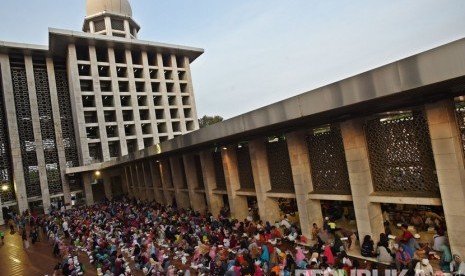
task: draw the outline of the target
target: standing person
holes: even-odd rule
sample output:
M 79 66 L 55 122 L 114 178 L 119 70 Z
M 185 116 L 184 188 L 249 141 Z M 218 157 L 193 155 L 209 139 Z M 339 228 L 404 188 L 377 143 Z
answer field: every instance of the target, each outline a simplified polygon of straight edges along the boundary
M 29 247 L 29 243 L 27 233 L 25 228 L 24 227 L 22 231 L 22 235 L 23 245 L 25 249 L 28 249 Z
M 11 216 L 8 221 L 8 222 L 10 229 L 10 233 L 12 233 L 12 235 L 15 231 L 15 223 L 13 218 Z
M 69 238 L 70 234 L 69 236 L 69 230 L 68 223 L 66 219 L 65 218 L 62 224 L 63 231 L 65 235 L 66 238 Z

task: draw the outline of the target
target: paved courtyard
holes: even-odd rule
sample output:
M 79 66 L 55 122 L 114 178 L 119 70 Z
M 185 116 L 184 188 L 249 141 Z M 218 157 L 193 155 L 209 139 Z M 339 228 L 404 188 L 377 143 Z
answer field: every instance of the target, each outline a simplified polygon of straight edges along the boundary
M 33 245 L 31 242 L 28 250 L 24 249 L 20 234 L 16 232 L 12 234 L 4 226 L 0 226 L 1 231 L 5 231 L 5 237 L 4 244 L 0 244 L 0 275 L 5 276 L 36 276 L 53 275 L 53 269 L 60 260 L 61 259 L 53 257 L 52 248 L 46 241 L 40 241 Z M 87 269 L 85 275 L 96 275 L 95 268 L 88 263 L 88 259 L 84 256 L 80 256 L 80 261 L 84 263 Z

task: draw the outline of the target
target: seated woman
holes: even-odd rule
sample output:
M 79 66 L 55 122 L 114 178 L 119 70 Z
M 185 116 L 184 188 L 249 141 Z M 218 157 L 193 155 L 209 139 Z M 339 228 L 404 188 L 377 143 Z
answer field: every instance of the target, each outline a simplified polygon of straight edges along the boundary
M 361 255 L 365 257 L 374 257 L 376 256 L 374 252 L 374 243 L 370 235 L 366 235 L 364 238 L 361 248 Z
M 403 269 L 408 269 L 413 260 L 409 254 L 405 251 L 405 245 L 401 244 L 399 244 L 398 251 L 397 249 L 395 260 L 397 271 L 399 271 Z

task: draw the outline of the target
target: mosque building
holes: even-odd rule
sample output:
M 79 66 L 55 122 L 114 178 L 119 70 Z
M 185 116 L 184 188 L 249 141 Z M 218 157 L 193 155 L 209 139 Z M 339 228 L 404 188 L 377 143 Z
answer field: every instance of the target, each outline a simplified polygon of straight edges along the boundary
M 199 129 L 189 65 L 203 53 L 202 49 L 137 40 L 139 27 L 134 20 L 128 0 L 88 0 L 83 32 L 50 29 L 48 47 L 0 42 L 0 174 L 2 207 L 47 211 L 59 201 L 68 208 L 75 204 L 91 204 L 123 194 L 133 198 L 218 214 L 226 209 L 240 221 L 250 215 L 272 223 L 286 219 L 298 226 L 305 237 L 312 236 L 312 223 L 322 224 L 325 217 L 336 220 L 338 225 L 363 237 L 370 234 L 376 241 L 388 220 L 393 228 L 405 223 L 411 231 L 432 238 L 438 226 L 445 227 L 452 252 L 465 255 L 465 77 L 465 38 L 460 39 L 243 114 L 208 127 Z
M 70 204 L 85 198 L 83 185 L 98 184 L 95 179 L 84 179 L 78 172 L 85 171 L 102 163 L 190 132 L 199 128 L 189 64 L 203 53 L 203 49 L 141 40 L 137 37 L 140 27 L 132 17 L 131 6 L 127 0 L 87 0 L 86 15 L 81 32 L 49 28 L 49 46 L 14 43 L 0 41 L 0 136 L 1 154 L 0 158 L 1 206 L 16 208 L 20 211 L 32 209 L 47 213 L 51 205 Z

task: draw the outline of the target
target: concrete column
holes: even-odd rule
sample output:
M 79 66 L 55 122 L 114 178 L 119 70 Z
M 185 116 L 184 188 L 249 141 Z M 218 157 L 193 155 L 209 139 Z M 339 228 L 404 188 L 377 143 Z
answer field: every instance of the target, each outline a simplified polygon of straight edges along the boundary
M 236 191 L 240 189 L 240 183 L 237 162 L 236 152 L 234 147 L 230 147 L 227 149 L 222 149 L 222 158 L 227 190 L 231 213 L 236 219 L 242 220 L 246 218 L 248 214 L 248 209 L 247 198 L 244 196 L 240 196 L 236 194 Z
M 37 98 L 34 75 L 32 57 L 30 56 L 25 56 L 25 64 L 28 86 L 29 98 L 34 136 L 36 147 L 36 152 L 39 175 L 40 184 L 44 211 L 47 215 L 50 208 L 50 197 L 46 170 L 46 166 L 42 136 L 41 131 L 40 121 L 39 110 L 37 102 Z
M 157 53 L 157 63 L 159 66 L 160 87 L 160 91 L 162 96 L 162 105 L 164 108 L 164 116 L 166 124 L 166 130 L 168 135 L 168 139 L 172 139 L 174 137 L 171 118 L 168 106 L 169 106 L 169 102 L 168 101 L 166 83 L 164 74 L 164 70 L 163 59 L 161 53 Z
M 287 133 L 286 137 L 292 170 L 294 186 L 299 213 L 300 225 L 303 235 L 310 239 L 312 235 L 312 224 L 317 223 L 320 227 L 323 222 L 321 204 L 319 200 L 314 200 L 308 199 L 309 192 L 313 191 L 313 186 L 309 161 L 309 153 L 304 131 L 294 131 L 296 132 Z
M 70 93 L 71 107 L 73 115 L 73 122 L 75 130 L 75 136 L 77 148 L 79 159 L 79 163 L 83 165 L 90 165 L 90 160 L 85 122 L 82 99 L 82 95 L 79 76 L 77 59 L 76 48 L 74 44 L 68 44 L 68 51 L 67 68 L 69 85 L 70 89 Z
M 124 166 L 123 169 L 124 170 L 123 173 L 122 177 L 123 185 L 123 190 L 127 193 L 129 197 L 133 197 L 132 192 L 129 186 L 129 181 L 128 166 Z
M 131 38 L 131 34 L 130 30 L 131 30 L 129 23 L 129 22 L 126 18 L 123 22 L 124 26 L 125 36 L 127 38 Z
M 47 71 L 49 83 L 50 94 L 52 113 L 54 125 L 55 135 L 55 141 L 57 150 L 59 167 L 60 169 L 60 174 L 63 190 L 64 202 L 66 206 L 71 206 L 71 196 L 69 184 L 68 180 L 66 176 L 66 161 L 65 148 L 63 142 L 63 138 L 61 124 L 61 118 L 60 111 L 59 102 L 56 84 L 55 73 L 53 61 L 50 57 L 46 59 L 47 67 Z
M 368 196 L 374 191 L 373 186 L 368 156 L 368 150 L 365 136 L 363 128 L 363 121 L 359 120 L 352 120 L 341 123 L 341 128 L 348 171 L 357 225 L 360 241 L 366 235 L 370 235 L 376 242 L 380 233 L 384 232 L 383 219 L 380 203 L 371 203 Z
M 174 189 L 175 191 L 175 196 L 177 204 L 178 207 L 183 208 L 190 208 L 190 201 L 188 192 L 185 191 L 185 188 L 183 184 L 183 176 L 184 172 L 181 165 L 182 159 L 177 156 L 172 156 L 171 158 L 170 156 L 171 171 Z
M 271 190 L 271 181 L 270 181 L 268 165 L 266 148 L 265 143 L 263 138 L 259 138 L 249 142 L 249 148 L 251 163 L 255 185 L 256 192 L 260 218 L 264 221 L 268 221 L 272 223 L 280 219 L 280 211 L 279 206 L 277 200 L 272 198 L 268 197 L 267 192 Z
M 93 176 L 91 172 L 86 172 L 82 174 L 82 178 L 84 190 L 86 201 L 87 206 L 95 204 L 94 203 L 93 194 L 92 190 L 92 186 L 91 182 L 93 181 Z
M 106 129 L 103 104 L 102 99 L 102 94 L 99 79 L 99 71 L 95 46 L 89 46 L 89 50 L 91 74 L 93 79 L 93 86 L 95 102 L 99 130 L 100 144 L 102 154 L 102 158 L 101 162 L 110 160 L 110 155 L 108 145 L 108 141 Z
M 146 161 L 142 161 L 142 165 L 144 176 L 145 183 L 146 193 L 147 200 L 152 201 L 154 200 L 154 192 L 153 181 L 150 168 L 150 164 L 151 164 L 150 160 L 144 160 Z
M 109 174 L 109 172 L 105 171 L 106 172 L 102 172 L 102 176 L 103 182 L 104 187 L 105 197 L 110 200 L 112 199 L 111 181 L 111 178 Z
M 145 87 L 148 105 L 149 117 L 150 122 L 152 130 L 152 135 L 154 143 L 155 144 L 160 142 L 159 137 L 157 134 L 157 126 L 155 110 L 155 105 L 153 99 L 152 89 L 151 85 L 150 70 L 157 70 L 155 69 L 150 69 L 149 66 L 147 53 L 146 51 L 142 51 L 143 74 L 144 79 L 145 83 Z
M 89 23 L 89 32 L 91 33 L 95 33 L 95 26 L 93 21 L 89 21 L 88 25 Z
M 122 111 L 120 94 L 118 81 L 116 64 L 114 52 L 114 48 L 108 48 L 108 55 L 110 72 L 110 76 L 112 80 L 112 87 L 114 102 L 116 116 L 117 126 L 124 126 Z M 124 132 L 124 127 L 118 127 L 118 135 L 120 143 L 120 155 L 123 156 L 128 154 L 125 131 Z
M 134 122 L 136 133 L 136 137 L 138 146 L 138 150 L 142 149 L 144 148 L 144 144 L 142 136 L 142 131 L 140 119 L 139 109 L 137 101 L 138 94 L 136 91 L 136 87 L 134 75 L 134 68 L 132 58 L 131 50 L 125 50 L 126 57 L 127 69 L 127 74 L 129 82 L 129 91 L 131 95 L 132 101 L 132 106 Z
M 463 238 L 465 235 L 465 202 L 463 199 L 465 195 L 465 175 L 462 143 L 454 112 L 454 104 L 452 100 L 446 100 L 426 105 L 426 112 L 434 157 L 444 213 L 447 226 L 449 241 L 452 253 L 465 256 L 465 241 Z
M 134 197 L 138 199 L 140 199 L 139 188 L 138 176 L 137 169 L 137 163 L 136 165 L 133 161 L 130 166 L 130 181 L 131 179 L 130 185 L 133 191 Z
M 191 207 L 196 211 L 203 213 L 206 211 L 206 205 L 204 197 L 202 193 L 195 191 L 199 186 L 197 172 L 195 165 L 195 160 L 193 154 L 184 154 L 183 157 L 184 167 L 186 171 L 186 175 L 189 194 L 190 202 Z
M 188 88 L 187 90 L 190 96 L 189 95 L 191 104 L 190 106 L 192 110 L 192 116 L 195 130 L 199 129 L 199 125 L 197 112 L 195 102 L 194 90 L 193 88 L 189 59 L 186 57 L 184 57 L 184 66 L 186 73 L 187 86 Z
M 155 200 L 157 203 L 164 204 L 165 202 L 162 190 L 160 190 L 160 187 L 162 187 L 162 183 L 160 169 L 160 165 L 159 161 L 154 161 L 150 162 L 150 169 L 153 181 Z
M 169 190 L 173 190 L 173 186 L 171 177 L 169 160 L 163 159 L 165 160 L 160 160 L 160 169 L 161 177 L 162 181 L 163 193 L 165 200 L 165 204 L 169 205 L 173 204 L 173 199 L 172 192 Z
M 223 202 L 221 196 L 212 192 L 216 187 L 215 173 L 212 154 L 209 150 L 207 150 L 200 153 L 202 171 L 204 182 L 205 187 L 206 199 L 209 211 L 216 217 L 220 212 L 223 207 Z
M 176 108 L 178 111 L 179 116 L 178 119 L 180 123 L 181 130 L 182 134 L 187 132 L 186 126 L 186 122 L 184 114 L 183 106 L 182 101 L 181 91 L 178 73 L 177 67 L 176 56 L 171 54 L 172 73 L 174 85 L 174 91 L 176 99 Z
M 27 199 L 23 165 L 21 151 L 21 146 L 19 136 L 19 132 L 16 117 L 16 113 L 13 88 L 13 83 L 11 77 L 11 70 L 8 55 L 0 53 L 0 66 L 1 72 L 0 76 L 3 87 L 3 94 L 5 107 L 6 121 L 8 129 L 11 154 L 12 162 L 14 187 L 18 205 L 19 212 L 21 213 L 28 209 L 28 203 Z
M 112 35 L 111 19 L 109 16 L 105 16 L 107 17 L 104 17 L 105 25 L 105 30 L 107 35 L 112 36 L 113 34 Z

